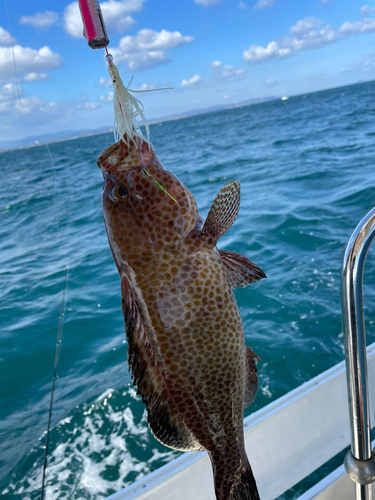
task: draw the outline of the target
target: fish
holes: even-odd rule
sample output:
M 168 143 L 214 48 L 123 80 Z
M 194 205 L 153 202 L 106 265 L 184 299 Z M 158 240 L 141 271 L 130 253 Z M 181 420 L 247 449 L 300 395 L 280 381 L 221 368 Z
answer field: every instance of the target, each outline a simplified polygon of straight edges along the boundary
M 217 249 L 217 242 L 236 220 L 240 205 L 240 182 L 230 181 L 218 192 L 205 221 L 200 214 L 194 196 L 174 174 L 163 168 L 154 148 L 140 137 L 129 138 L 125 136 L 102 152 L 96 161 L 103 175 L 102 210 L 110 248 L 121 279 L 122 306 L 128 347 L 127 356 L 133 382 L 147 407 L 148 423 L 154 436 L 167 447 L 184 451 L 206 450 L 212 463 L 216 500 L 260 500 L 256 482 L 244 447 L 243 410 L 253 402 L 258 388 L 257 363 L 261 359 L 245 343 L 244 329 L 233 291 L 238 286 L 242 287 L 266 277 L 262 269 L 241 254 Z

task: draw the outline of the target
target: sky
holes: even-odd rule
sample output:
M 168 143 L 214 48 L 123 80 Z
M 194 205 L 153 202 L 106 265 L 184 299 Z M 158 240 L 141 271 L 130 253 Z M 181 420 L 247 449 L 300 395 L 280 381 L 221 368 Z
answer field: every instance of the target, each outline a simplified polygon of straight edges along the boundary
M 133 77 L 130 89 L 141 90 L 169 87 L 174 89 L 134 94 L 144 103 L 146 116 L 150 121 L 220 105 L 234 105 L 253 98 L 301 94 L 375 79 L 375 2 L 348 0 L 110 0 L 100 2 L 110 41 L 109 48 L 126 86 Z M 82 24 L 77 3 L 63 0 L 0 0 L 0 142 L 62 131 L 94 129 L 113 125 L 112 89 L 103 50 L 91 50 L 82 34 Z M 16 72 L 14 68 L 12 48 L 15 56 Z

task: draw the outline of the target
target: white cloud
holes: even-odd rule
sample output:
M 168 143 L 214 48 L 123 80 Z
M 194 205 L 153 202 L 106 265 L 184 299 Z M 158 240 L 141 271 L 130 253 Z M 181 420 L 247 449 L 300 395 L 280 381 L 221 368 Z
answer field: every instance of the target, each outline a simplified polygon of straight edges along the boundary
M 116 48 L 112 53 L 116 50 L 115 61 L 118 62 L 124 61 L 127 65 L 130 71 L 139 71 L 149 69 L 159 65 L 166 64 L 168 61 L 163 51 L 147 51 L 136 53 L 123 53 Z
M 48 106 L 48 104 L 45 100 L 38 97 L 32 96 L 28 97 L 21 97 L 21 99 L 15 101 L 15 109 L 20 112 L 29 114 L 34 110 L 37 108 L 41 108 L 47 104 Z
M 339 37 L 337 32 L 328 25 L 324 26 L 321 30 L 317 31 L 318 28 L 324 24 L 324 21 L 313 17 L 309 17 L 297 22 L 290 30 L 293 36 L 294 37 L 284 37 L 280 40 L 284 47 L 289 47 L 297 51 L 300 50 L 306 50 L 319 48 L 336 41 Z
M 142 29 L 134 36 L 126 36 L 121 39 L 117 48 L 112 49 L 111 52 L 114 57 L 116 63 L 123 61 L 127 64 L 128 68 L 132 71 L 142 70 L 151 68 L 160 64 L 164 64 L 168 62 L 165 54 L 165 50 L 179 47 L 193 41 L 193 37 L 180 35 L 182 34 L 177 31 L 173 33 L 162 29 L 160 33 L 150 29 Z
M 68 116 L 73 116 L 74 111 L 69 103 L 59 102 L 61 103 L 51 102 L 47 102 L 46 100 L 33 96 L 21 98 L 22 106 L 18 100 L 16 102 L 10 120 L 13 121 L 14 125 L 21 124 L 22 129 L 25 123 L 24 110 L 29 114 L 35 124 L 40 125 L 46 123 L 50 124 L 52 122 L 60 120 Z
M 281 46 L 275 41 L 269 43 L 266 47 L 251 45 L 247 50 L 243 51 L 243 57 L 244 61 L 253 62 L 264 62 L 268 60 L 285 58 L 293 54 L 291 48 L 285 48 Z
M 103 88 L 107 88 L 111 86 L 112 84 L 112 83 L 111 79 L 107 79 L 103 77 L 101 77 L 98 82 L 99 86 Z
M 343 23 L 339 30 L 336 30 L 322 20 L 312 17 L 308 17 L 297 22 L 290 30 L 291 36 L 285 35 L 276 40 L 269 43 L 266 47 L 255 45 L 251 45 L 247 50 L 243 51 L 243 59 L 248 62 L 253 63 L 265 62 L 269 60 L 285 58 L 294 55 L 297 51 L 304 50 L 317 49 L 349 36 L 368 33 L 375 32 L 375 18 L 366 18 L 370 13 L 375 12 L 375 7 L 363 6 L 361 10 L 363 21 L 351 22 L 347 21 Z
M 323 25 L 324 21 L 323 20 L 312 17 L 308 17 L 301 20 L 299 21 L 294 25 L 290 28 L 290 31 L 293 35 L 298 36 L 303 36 L 311 32 L 311 30 L 316 29 Z
M 181 87 L 192 87 L 197 85 L 201 83 L 203 80 L 199 75 L 195 75 L 188 80 L 182 80 Z
M 198 4 L 202 5 L 206 7 L 220 3 L 221 0 L 194 0 L 195 3 Z
M 335 30 L 329 25 L 325 25 L 323 20 L 312 17 L 308 17 L 297 22 L 290 30 L 292 36 L 285 35 L 277 40 L 270 42 L 267 47 L 252 45 L 248 49 L 243 52 L 243 60 L 254 63 L 264 62 L 274 59 L 280 59 L 294 55 L 297 51 L 304 50 L 317 49 L 340 39 L 340 33 Z
M 0 47 L 9 47 L 18 42 L 17 41 L 17 40 L 10 35 L 9 32 L 8 32 L 0 26 Z
M 276 1 L 274 0 L 259 0 L 255 6 L 252 8 L 257 9 L 270 8 L 273 4 Z
M 18 93 L 16 85 L 9 83 L 0 85 L 0 135 L 2 140 L 15 138 L 15 136 L 30 136 L 30 119 L 35 134 L 52 132 L 55 126 L 65 129 L 73 123 L 77 128 L 77 118 L 86 114 L 92 109 L 100 105 L 97 103 L 87 103 L 87 99 L 83 99 L 78 103 L 76 101 L 60 102 L 51 102 L 36 96 L 26 94 L 22 86 L 18 84 Z M 77 104 L 81 104 L 81 109 L 77 109 Z M 29 118 L 25 117 L 26 112 Z
M 26 74 L 23 80 L 27 82 L 31 82 L 45 80 L 49 80 L 50 78 L 50 76 L 45 73 L 40 73 L 32 72 L 27 74 Z
M 20 74 L 35 72 L 41 72 L 60 67 L 63 63 L 59 54 L 53 53 L 47 45 L 38 50 L 36 50 L 18 45 L 14 45 L 14 53 L 17 65 L 17 72 Z M 4 47 L 0 47 L 0 79 L 8 78 L 14 74 L 13 56 L 11 48 Z
M 50 11 L 46 11 L 43 13 L 37 13 L 32 16 L 20 16 L 20 24 L 27 24 L 32 26 L 37 29 L 48 29 L 51 25 L 56 24 L 59 18 L 58 14 L 54 12 Z
M 213 70 L 214 79 L 223 78 L 231 78 L 242 75 L 245 71 L 241 68 L 237 68 L 230 65 L 224 65 L 221 61 L 218 60 L 214 61 L 209 65 L 214 71 Z
M 232 66 L 228 65 L 224 65 L 224 66 L 221 71 L 221 76 L 226 77 L 238 76 L 244 73 L 244 69 L 240 68 L 236 68 Z
M 279 82 L 277 80 L 273 79 L 268 79 L 265 83 L 264 85 L 269 88 L 275 87 L 275 86 L 279 85 Z
M 371 54 L 366 56 L 359 61 L 356 61 L 356 62 L 352 64 L 350 69 L 353 69 L 357 71 L 359 69 L 365 71 L 371 70 L 375 69 L 375 54 Z
M 367 5 L 360 7 L 361 15 L 361 17 L 364 18 L 368 17 L 370 14 L 375 12 L 375 7 L 371 7 Z
M 4 85 L 0 86 L 0 113 L 3 112 L 8 111 L 14 102 L 17 97 L 17 89 L 15 84 L 14 84 L 9 83 Z
M 83 25 L 82 20 L 80 14 L 78 3 L 74 2 L 74 3 L 70 4 L 65 8 L 63 16 L 64 18 L 64 28 L 68 34 L 70 34 L 72 37 L 79 38 L 83 37 Z
M 158 84 L 157 82 L 153 82 L 149 84 L 144 83 L 139 86 L 136 90 L 143 91 L 154 90 L 158 88 Z
M 183 37 L 178 31 L 174 32 L 163 30 L 161 32 L 157 32 L 150 29 L 143 29 L 138 32 L 136 36 L 126 36 L 121 39 L 119 45 L 119 50 L 126 53 L 134 52 L 153 51 L 163 51 L 183 45 L 192 41 L 193 37 L 189 36 Z
M 241 0 L 238 5 L 238 8 L 241 9 L 241 10 L 246 8 L 246 4 Z
M 45 123 L 62 117 L 71 114 L 71 106 L 66 103 L 57 103 L 49 102 L 36 96 L 25 96 L 22 87 L 18 85 L 18 93 L 16 85 L 10 83 L 0 86 L 0 114 L 6 114 L 6 127 L 14 126 L 19 129 L 25 127 L 25 112 L 30 115 L 31 119 L 39 124 Z M 4 120 L 0 120 L 0 129 L 4 127 Z M 27 126 L 30 126 L 27 120 Z
M 374 71 L 375 67 L 375 54 L 373 53 L 367 55 L 360 59 L 356 59 L 348 64 L 342 68 L 341 72 L 350 72 L 354 73 L 357 78 L 360 74 L 360 72 Z M 370 78 L 367 75 L 366 78 Z
M 43 100 L 36 97 L 23 97 L 23 90 L 21 86 L 18 86 L 18 92 L 15 84 L 8 83 L 4 85 L 0 86 L 0 113 L 7 113 L 7 120 L 15 116 L 13 115 L 18 115 L 31 112 L 38 105 L 45 105 L 46 101 Z
M 375 31 L 375 18 L 367 18 L 362 21 L 352 22 L 344 22 L 340 28 L 340 32 L 343 36 L 347 36 L 368 33 Z
M 120 33 L 129 29 L 136 21 L 129 15 L 133 12 L 137 12 L 142 11 L 144 0 L 120 0 L 122 1 L 109 0 L 109 1 L 101 3 L 101 8 L 108 33 Z M 83 25 L 80 14 L 78 3 L 75 2 L 68 5 L 64 11 L 64 28 L 70 35 L 76 38 L 81 38 L 83 35 Z
M 107 96 L 101 95 L 100 98 L 101 101 L 113 101 L 114 93 L 112 90 Z
M 78 104 L 78 106 L 76 106 L 80 109 L 89 110 L 93 110 L 97 108 L 98 107 L 98 103 L 86 102 L 83 104 Z

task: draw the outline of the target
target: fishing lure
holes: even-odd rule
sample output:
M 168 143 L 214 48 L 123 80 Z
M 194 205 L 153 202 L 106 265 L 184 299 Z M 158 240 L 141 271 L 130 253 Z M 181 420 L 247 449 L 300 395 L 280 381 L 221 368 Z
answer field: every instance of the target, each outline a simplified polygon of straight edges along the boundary
M 100 6 L 98 0 L 78 0 L 79 6 L 84 27 L 83 33 L 84 37 L 88 40 L 88 44 L 91 48 L 96 49 L 105 48 L 109 43 L 108 37 Z
M 93 49 L 106 48 L 106 59 L 108 63 L 108 69 L 114 89 L 114 96 L 113 103 L 115 119 L 114 133 L 116 142 L 120 140 L 127 142 L 130 141 L 134 142 L 136 137 L 148 143 L 149 147 L 152 147 L 149 137 L 149 127 L 144 114 L 144 108 L 141 102 L 134 96 L 130 93 L 138 91 L 132 91 L 124 85 L 117 68 L 113 61 L 112 55 L 108 53 L 107 48 L 109 41 L 100 6 L 98 0 L 79 0 L 79 6 L 84 27 L 83 34 L 88 41 L 88 45 Z M 145 167 L 142 173 L 149 178 L 151 182 L 164 192 L 177 204 L 179 203 L 167 191 L 151 174 Z M 144 137 L 136 119 L 140 117 L 145 128 L 147 138 Z M 145 92 L 166 89 L 153 89 L 139 92 Z

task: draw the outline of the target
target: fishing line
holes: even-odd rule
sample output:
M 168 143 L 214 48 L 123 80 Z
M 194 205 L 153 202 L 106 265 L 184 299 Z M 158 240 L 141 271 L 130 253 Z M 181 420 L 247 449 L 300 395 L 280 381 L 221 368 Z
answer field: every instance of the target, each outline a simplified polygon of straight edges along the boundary
M 48 453 L 48 449 L 50 430 L 51 419 L 52 415 L 53 401 L 55 383 L 57 376 L 57 368 L 59 359 L 64 323 L 65 312 L 66 296 L 67 287 L 69 271 L 69 267 L 67 267 L 65 273 L 65 283 L 62 298 L 60 312 L 59 322 L 56 345 L 55 352 L 54 367 L 51 392 L 49 412 L 46 439 L 44 460 L 43 469 L 42 483 L 41 494 L 41 500 L 43 500 L 44 496 L 45 482 L 45 478 L 47 463 Z
M 45 481 L 48 453 L 49 438 L 52 414 L 53 403 L 55 383 L 57 376 L 57 368 L 59 360 L 63 330 L 65 314 L 66 295 L 67 289 L 69 270 L 69 266 L 67 266 L 65 272 L 65 281 L 61 304 L 57 337 L 55 352 L 54 367 L 52 382 L 48 420 L 43 468 L 41 494 L 41 500 L 44 498 Z M 11 34 L 12 30 L 8 8 L 6 0 L 4 0 L 4 5 L 6 13 L 13 61 L 14 73 L 16 90 L 21 109 L 25 115 L 39 134 L 41 136 L 41 131 L 37 124 L 33 121 L 24 106 L 21 98 L 18 80 L 16 59 L 15 55 L 13 39 Z M 58 231 L 60 231 L 57 214 L 55 198 L 56 182 L 56 166 L 49 145 L 45 144 L 53 170 L 53 181 L 54 183 L 53 198 L 54 220 Z
M 15 82 L 16 90 L 19 103 L 24 114 L 35 128 L 41 137 L 41 131 L 37 124 L 32 120 L 30 116 L 27 112 L 24 106 L 20 95 L 17 71 L 16 59 L 15 55 L 13 39 L 11 34 L 12 30 L 11 25 L 9 13 L 6 0 L 4 0 L 4 4 L 7 18 L 11 49 L 13 61 Z M 55 199 L 56 177 L 56 170 L 55 165 L 52 154 L 49 147 L 47 143 L 45 145 L 53 168 L 54 176 L 53 204 L 54 212 L 54 217 L 57 229 L 59 230 L 59 224 L 58 222 Z

